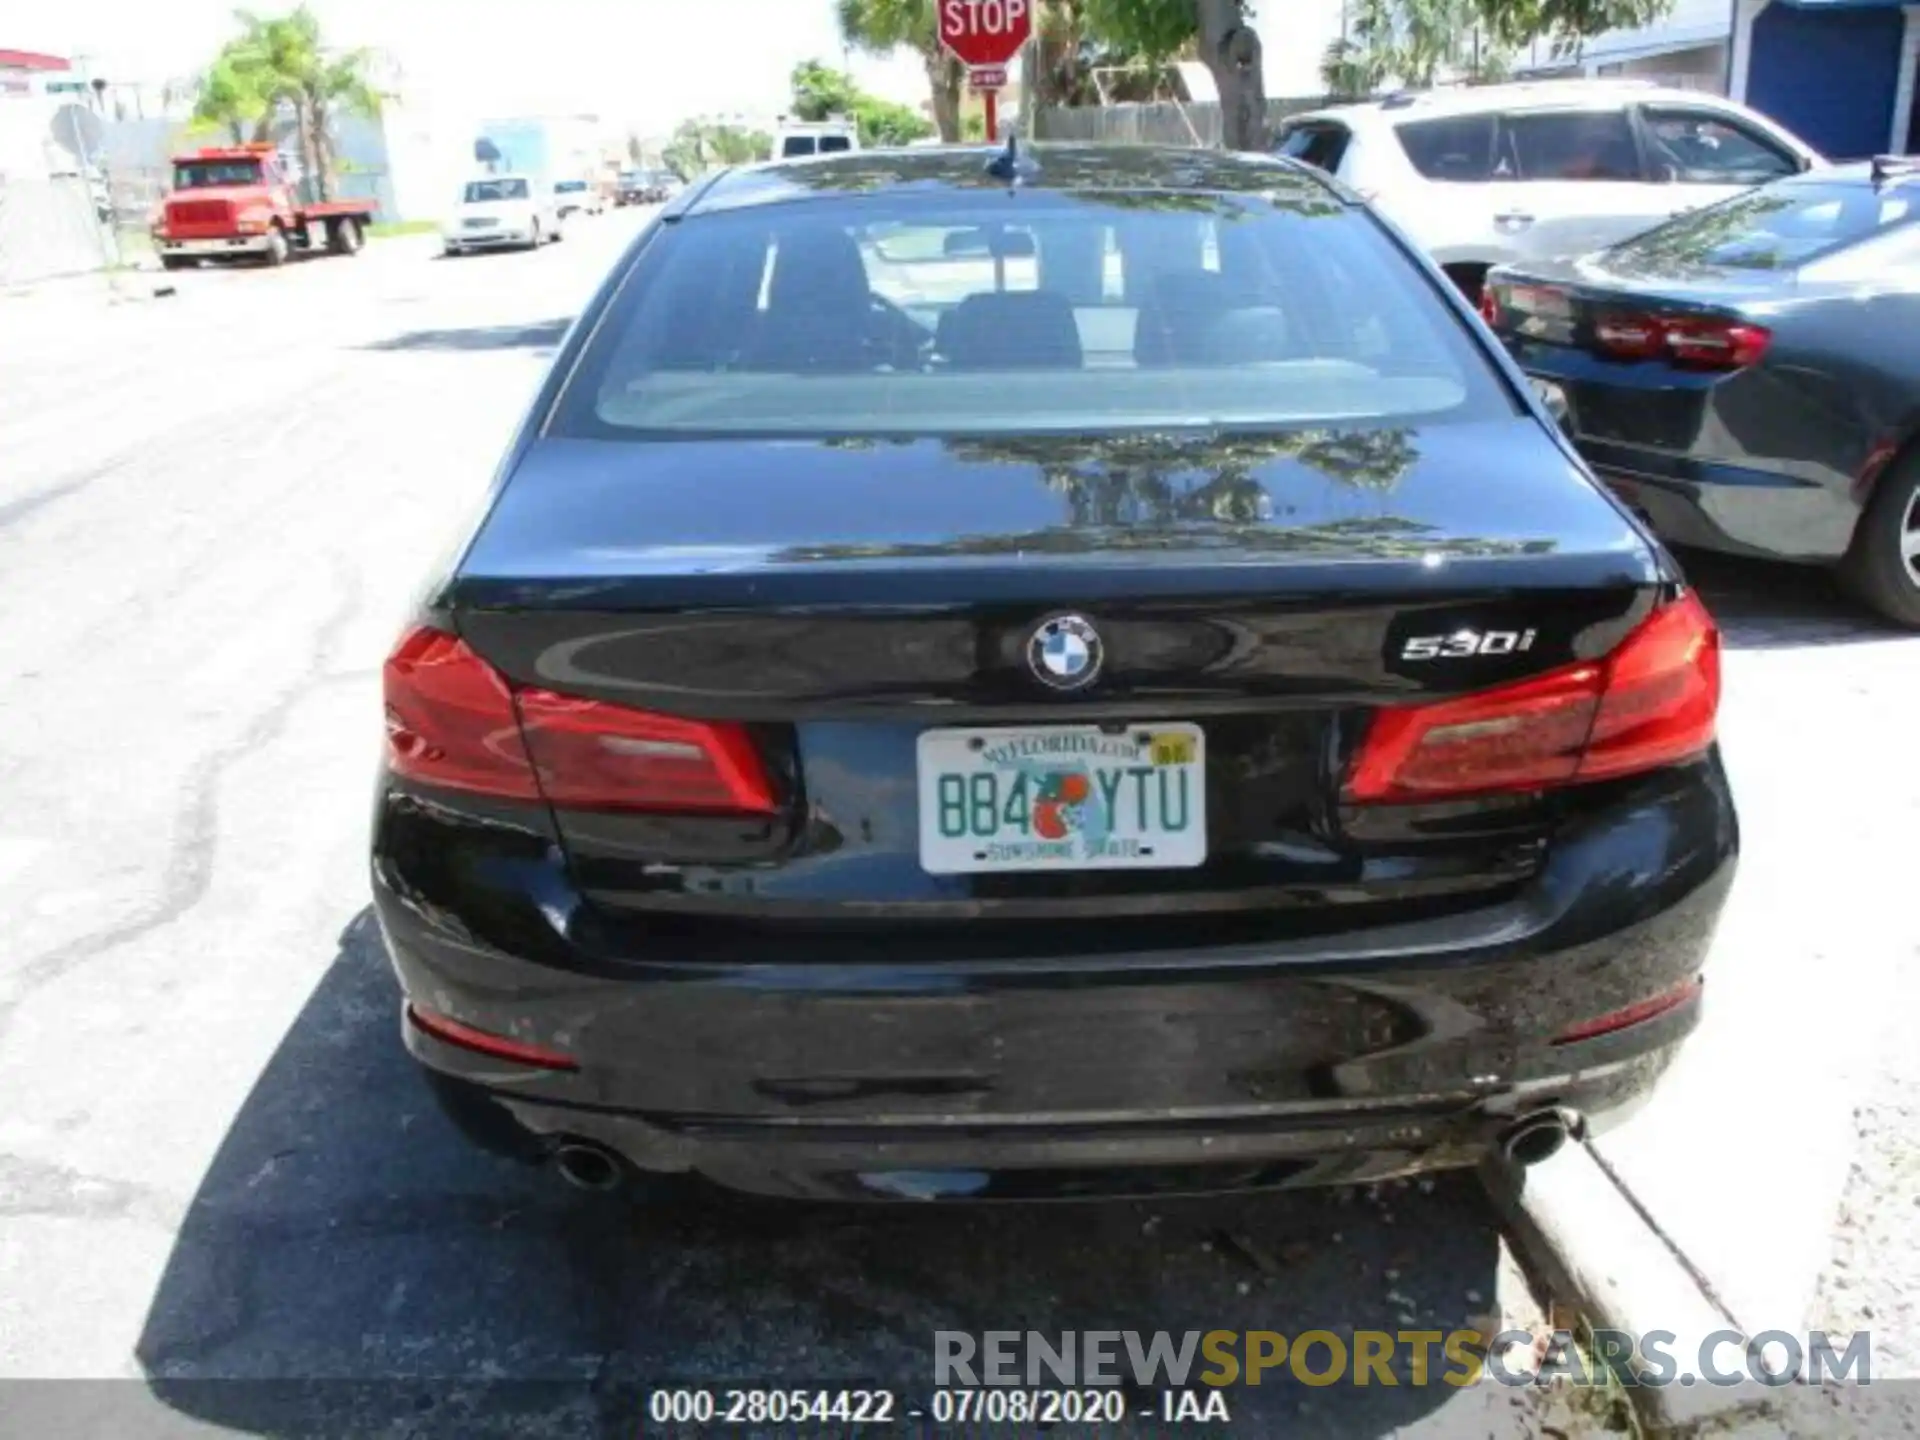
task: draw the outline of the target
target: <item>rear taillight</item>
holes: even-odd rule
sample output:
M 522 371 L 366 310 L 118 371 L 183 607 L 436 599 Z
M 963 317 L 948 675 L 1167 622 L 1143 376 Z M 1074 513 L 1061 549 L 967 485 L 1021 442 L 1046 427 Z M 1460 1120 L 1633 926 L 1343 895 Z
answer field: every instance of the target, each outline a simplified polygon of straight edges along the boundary
M 455 636 L 420 626 L 407 632 L 386 664 L 384 675 L 389 763 L 394 773 L 421 783 L 515 800 L 546 800 L 563 808 L 681 813 L 769 814 L 775 807 L 770 782 L 747 731 L 736 723 L 692 721 L 538 689 L 518 690 Z
M 1497 295 L 1491 285 L 1483 287 L 1478 302 L 1479 314 L 1488 326 L 1498 329 L 1502 316 L 1502 308 Z
M 1766 328 L 1745 322 L 1715 317 L 1609 312 L 1596 317 L 1593 328 L 1594 347 L 1600 354 L 1619 359 L 1664 359 L 1683 367 L 1714 370 L 1733 370 L 1756 364 L 1765 354 L 1772 336 Z
M 771 788 L 762 763 L 744 726 L 725 722 L 697 722 L 540 690 L 523 690 L 518 697 L 526 738 L 546 798 L 561 808 L 769 814 L 775 809 Z
M 1698 599 L 1690 592 L 1651 615 L 1609 655 L 1500 688 L 1418 706 L 1384 708 L 1377 713 L 1350 769 L 1343 796 L 1356 803 L 1411 803 L 1493 793 L 1535 790 L 1638 773 L 1698 756 L 1713 742 L 1720 685 L 1718 631 Z
M 457 638 L 426 626 L 408 630 L 385 664 L 384 685 L 389 764 L 396 774 L 431 785 L 519 800 L 539 799 L 539 791 L 514 710 L 508 682 Z

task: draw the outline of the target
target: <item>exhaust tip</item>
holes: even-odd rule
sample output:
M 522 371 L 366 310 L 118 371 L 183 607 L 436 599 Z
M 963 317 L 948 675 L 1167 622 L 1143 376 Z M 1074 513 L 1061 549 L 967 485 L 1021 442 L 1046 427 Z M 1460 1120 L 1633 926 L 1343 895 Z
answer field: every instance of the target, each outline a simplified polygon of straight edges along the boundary
M 1498 1143 L 1501 1153 L 1509 1162 L 1522 1167 L 1531 1167 L 1552 1158 L 1570 1138 L 1579 1138 L 1585 1131 L 1585 1119 L 1576 1113 L 1561 1108 L 1532 1114 L 1516 1122 L 1501 1133 Z
M 614 1191 L 622 1184 L 625 1174 L 625 1165 L 611 1150 L 595 1142 L 580 1140 L 569 1140 L 559 1143 L 554 1152 L 554 1160 L 561 1176 L 569 1184 L 581 1190 L 603 1193 Z

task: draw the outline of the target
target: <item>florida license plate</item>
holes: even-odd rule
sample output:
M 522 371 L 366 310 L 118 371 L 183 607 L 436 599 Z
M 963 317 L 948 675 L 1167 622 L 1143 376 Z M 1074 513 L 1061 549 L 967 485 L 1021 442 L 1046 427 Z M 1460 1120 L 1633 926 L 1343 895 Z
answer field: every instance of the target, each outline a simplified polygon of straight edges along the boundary
M 1094 725 L 932 730 L 920 734 L 917 747 L 920 857 L 924 870 L 937 874 L 1019 871 L 1193 868 L 1206 861 L 1207 845 L 1204 732 L 1194 723 L 1157 723 L 1110 731 Z

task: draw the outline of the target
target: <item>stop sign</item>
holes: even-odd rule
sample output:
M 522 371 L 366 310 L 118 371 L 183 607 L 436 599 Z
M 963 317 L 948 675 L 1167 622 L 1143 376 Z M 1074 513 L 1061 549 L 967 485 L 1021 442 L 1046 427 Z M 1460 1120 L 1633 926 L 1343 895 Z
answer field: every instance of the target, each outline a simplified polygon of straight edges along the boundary
M 1005 66 L 1012 61 L 1032 34 L 1032 0 L 938 0 L 939 36 L 941 43 L 969 68 Z

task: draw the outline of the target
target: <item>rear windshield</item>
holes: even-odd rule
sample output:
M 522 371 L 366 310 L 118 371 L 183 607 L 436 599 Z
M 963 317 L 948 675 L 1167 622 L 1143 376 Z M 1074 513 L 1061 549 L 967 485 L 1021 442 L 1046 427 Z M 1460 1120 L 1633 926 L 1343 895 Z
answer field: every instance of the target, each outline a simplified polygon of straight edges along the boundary
M 1345 126 L 1331 122 L 1309 122 L 1295 125 L 1284 133 L 1277 148 L 1281 155 L 1302 161 L 1330 174 L 1337 173 L 1351 137 Z
M 1914 220 L 1920 187 L 1877 188 L 1865 183 L 1825 183 L 1796 181 L 1744 193 L 1724 203 L 1686 213 L 1615 248 L 1613 253 L 1625 260 L 1739 269 L 1772 270 L 1796 267 Z
M 519 200 L 529 198 L 528 182 L 524 179 L 504 178 L 472 182 L 468 184 L 464 193 L 464 202 L 473 203 L 507 200 Z
M 844 153 L 852 150 L 852 139 L 847 134 L 819 134 L 788 135 L 782 139 L 780 158 L 797 158 L 826 153 Z
M 685 435 L 895 435 L 1113 431 L 1146 427 L 1479 418 L 1514 413 L 1487 360 L 1429 282 L 1366 215 L 1316 191 L 1310 199 L 1218 198 L 1198 193 L 1083 196 L 1048 193 L 852 197 L 759 206 L 693 216 L 659 233 L 597 329 L 554 418 L 551 433 L 603 437 Z

